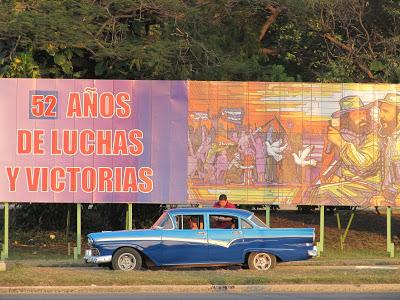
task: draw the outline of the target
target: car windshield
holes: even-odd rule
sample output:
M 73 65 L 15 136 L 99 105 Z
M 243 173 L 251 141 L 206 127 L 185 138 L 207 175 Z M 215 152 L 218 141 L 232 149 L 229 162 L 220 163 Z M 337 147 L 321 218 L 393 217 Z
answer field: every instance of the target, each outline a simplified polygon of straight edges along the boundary
M 250 218 L 251 221 L 259 227 L 267 228 L 267 225 L 257 217 L 253 214 Z
M 159 218 L 153 225 L 151 228 L 152 229 L 158 229 L 162 228 L 165 229 L 171 229 L 173 226 L 172 222 L 167 212 L 164 212 Z

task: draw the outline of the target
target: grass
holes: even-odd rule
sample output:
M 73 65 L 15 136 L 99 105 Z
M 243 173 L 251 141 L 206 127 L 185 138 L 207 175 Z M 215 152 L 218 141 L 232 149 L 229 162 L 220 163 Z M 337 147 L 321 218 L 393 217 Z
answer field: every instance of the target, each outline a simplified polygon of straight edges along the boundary
M 343 283 L 352 284 L 385 283 L 399 283 L 400 270 L 367 270 L 347 269 L 343 270 L 331 269 L 310 269 L 292 270 L 278 267 L 268 272 L 261 272 L 246 270 L 206 270 L 202 269 L 141 271 L 131 272 L 111 271 L 95 267 L 83 267 L 78 264 L 59 263 L 51 265 L 35 266 L 19 263 L 13 263 L 7 272 L 0 273 L 0 286 L 33 286 L 37 285 L 52 286 L 103 285 L 198 285 L 206 284 L 223 285 L 283 284 L 288 283 L 317 284 L 339 284 Z
M 350 283 L 354 284 L 377 283 L 399 283 L 400 270 L 354 269 L 352 265 L 400 265 L 400 251 L 398 241 L 396 245 L 396 258 L 389 259 L 386 250 L 386 215 L 377 216 L 371 211 L 362 211 L 357 214 L 347 237 L 344 251 L 339 250 L 339 234 L 336 223 L 336 216 L 326 214 L 325 225 L 325 247 L 322 257 L 316 258 L 303 262 L 296 262 L 291 265 L 300 265 L 321 266 L 314 268 L 308 267 L 293 269 L 278 265 L 276 269 L 265 273 L 246 270 L 202 269 L 181 269 L 177 270 L 167 269 L 151 271 L 142 271 L 127 273 L 112 271 L 83 265 L 81 261 L 73 261 L 72 256 L 68 257 L 65 238 L 61 233 L 57 233 L 54 240 L 49 239 L 51 232 L 10 232 L 10 245 L 8 271 L 0 273 L 0 286 L 59 285 L 130 285 L 209 284 L 249 284 L 318 283 L 333 284 Z M 316 227 L 317 241 L 319 232 L 319 213 L 300 214 L 294 211 L 272 212 L 271 219 L 272 227 Z M 393 237 L 400 237 L 400 215 L 393 215 Z M 325 266 L 340 265 L 349 266 L 345 269 L 336 269 Z M 346 214 L 342 219 L 342 226 L 346 226 Z M 81 249 L 85 249 L 84 243 Z

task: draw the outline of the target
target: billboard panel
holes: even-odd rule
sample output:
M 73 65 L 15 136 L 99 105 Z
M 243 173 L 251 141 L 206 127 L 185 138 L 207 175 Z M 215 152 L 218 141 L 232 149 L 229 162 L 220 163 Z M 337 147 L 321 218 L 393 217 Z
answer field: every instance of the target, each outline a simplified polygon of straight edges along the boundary
M 400 206 L 400 139 L 397 114 L 400 101 L 399 86 L 394 84 L 225 82 L 100 80 L 29 79 L 0 79 L 0 202 L 96 203 L 168 203 L 172 204 L 213 203 L 224 192 L 233 203 L 254 204 L 391 206 Z
M 396 105 L 400 104 L 400 96 L 396 92 L 397 85 L 383 84 L 354 84 L 235 82 L 201 82 L 189 81 L 189 111 L 188 115 L 189 133 L 188 192 L 189 202 L 210 202 L 224 192 L 233 201 L 239 203 L 266 203 L 296 205 L 400 206 L 400 138 L 398 134 Z
M 1 130 L 0 143 L 0 191 L 1 201 L 13 202 L 100 203 L 136 202 L 155 203 L 186 203 L 187 153 L 187 145 L 185 137 L 187 133 L 187 85 L 185 81 L 144 81 L 17 79 L 0 79 L 0 102 L 2 106 L 0 113 Z

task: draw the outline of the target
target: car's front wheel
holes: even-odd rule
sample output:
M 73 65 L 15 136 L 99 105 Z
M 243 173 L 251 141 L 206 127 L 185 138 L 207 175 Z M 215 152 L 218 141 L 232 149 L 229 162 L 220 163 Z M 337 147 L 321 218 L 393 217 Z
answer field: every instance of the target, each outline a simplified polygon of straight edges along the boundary
M 141 269 L 142 265 L 142 258 L 138 251 L 132 248 L 126 247 L 125 247 L 116 251 L 113 256 L 112 261 L 112 268 L 115 270 L 129 271 Z
M 265 271 L 274 268 L 276 264 L 276 257 L 273 255 L 268 253 L 262 252 L 254 252 L 249 255 L 248 260 L 248 267 L 252 270 L 256 270 Z

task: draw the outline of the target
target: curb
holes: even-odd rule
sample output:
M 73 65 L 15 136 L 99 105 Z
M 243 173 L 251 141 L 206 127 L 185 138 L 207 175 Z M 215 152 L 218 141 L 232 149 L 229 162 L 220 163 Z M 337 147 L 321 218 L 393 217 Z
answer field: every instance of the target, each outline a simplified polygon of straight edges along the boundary
M 400 284 L 307 284 L 287 284 L 277 285 L 272 285 L 175 285 L 171 286 L 153 285 L 123 286 L 97 286 L 93 285 L 89 286 L 32 286 L 10 287 L 0 287 L 0 294 L 87 294 L 110 293 L 144 293 L 148 294 L 159 293 L 213 293 L 217 292 L 228 293 L 248 293 L 259 294 L 268 292 L 271 293 L 297 293 L 301 292 L 306 293 L 364 293 L 368 292 L 372 293 L 383 292 L 400 292 Z

